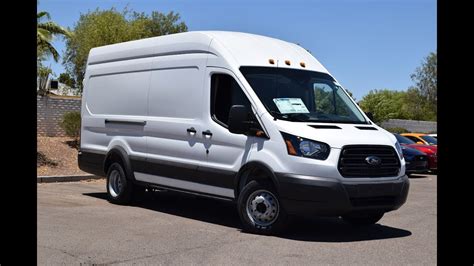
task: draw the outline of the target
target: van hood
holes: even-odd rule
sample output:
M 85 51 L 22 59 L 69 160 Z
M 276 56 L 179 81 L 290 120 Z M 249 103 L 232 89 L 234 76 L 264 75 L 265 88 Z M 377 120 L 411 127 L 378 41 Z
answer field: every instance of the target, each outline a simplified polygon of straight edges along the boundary
M 346 145 L 387 145 L 392 146 L 396 143 L 396 139 L 392 134 L 381 128 L 373 124 L 351 124 L 329 123 L 292 122 L 292 121 L 279 120 L 274 121 L 280 131 L 305 138 L 326 143 L 333 148 L 341 148 Z

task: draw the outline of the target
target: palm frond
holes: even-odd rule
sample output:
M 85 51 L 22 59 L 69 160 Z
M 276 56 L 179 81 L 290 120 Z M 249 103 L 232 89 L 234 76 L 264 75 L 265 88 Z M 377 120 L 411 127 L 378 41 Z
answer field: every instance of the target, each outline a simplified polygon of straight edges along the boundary
M 37 51 L 41 51 L 40 57 L 41 56 L 50 54 L 51 55 L 52 55 L 55 62 L 58 62 L 59 58 L 59 54 L 56 49 L 52 46 L 52 44 L 46 41 L 39 41 L 41 42 L 37 43 Z
M 71 33 L 67 30 L 64 28 L 53 22 L 49 21 L 49 22 L 42 23 L 38 23 L 37 28 L 46 30 L 50 32 L 51 34 L 56 35 L 64 35 L 68 37 L 72 36 L 71 35 Z
M 50 15 L 49 13 L 45 11 L 42 11 L 38 13 L 37 16 L 38 21 L 42 19 L 43 17 L 47 17 L 45 18 L 50 19 Z
M 37 29 L 37 42 L 41 41 L 45 41 L 50 42 L 52 41 L 52 34 L 48 31 L 44 29 L 38 28 Z
M 52 21 L 40 22 L 43 18 L 51 19 L 49 13 L 45 11 L 41 12 L 37 13 L 37 21 L 38 19 L 37 28 L 37 59 L 41 60 L 47 55 L 52 55 L 55 61 L 58 62 L 59 58 L 59 54 L 52 44 L 53 38 L 56 35 L 62 35 L 68 37 L 73 37 L 71 32 Z

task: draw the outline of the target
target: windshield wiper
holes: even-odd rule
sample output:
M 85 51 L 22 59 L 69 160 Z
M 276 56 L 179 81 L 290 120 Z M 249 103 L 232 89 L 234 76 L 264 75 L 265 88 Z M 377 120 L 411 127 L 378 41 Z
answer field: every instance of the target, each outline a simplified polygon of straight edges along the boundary
M 277 117 L 280 119 L 284 119 L 283 114 L 282 114 L 279 112 L 271 110 L 269 110 L 269 113 L 273 116 L 274 116 L 275 121 Z
M 291 121 L 304 122 L 308 121 L 309 117 L 308 116 L 304 116 L 304 118 L 302 118 L 303 113 L 295 113 L 283 114 L 279 112 L 270 110 L 269 113 L 273 115 L 275 119 L 277 118 L 283 120 Z
M 304 122 L 308 121 L 310 120 L 310 116 L 307 115 L 303 113 L 291 113 L 286 115 L 288 115 L 288 118 L 290 118 L 295 121 Z

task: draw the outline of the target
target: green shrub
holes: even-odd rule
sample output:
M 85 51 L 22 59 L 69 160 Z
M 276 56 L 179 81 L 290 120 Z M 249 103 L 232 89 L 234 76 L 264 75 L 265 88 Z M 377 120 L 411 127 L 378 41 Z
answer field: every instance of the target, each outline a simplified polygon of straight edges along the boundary
M 392 128 L 384 128 L 388 131 L 394 133 L 399 133 L 397 134 L 406 133 L 410 133 L 410 131 L 404 128 L 400 127 L 394 127 Z
M 81 117 L 80 112 L 69 112 L 64 114 L 62 121 L 60 123 L 61 128 L 64 130 L 67 136 L 72 137 L 77 141 L 79 138 L 80 131 Z

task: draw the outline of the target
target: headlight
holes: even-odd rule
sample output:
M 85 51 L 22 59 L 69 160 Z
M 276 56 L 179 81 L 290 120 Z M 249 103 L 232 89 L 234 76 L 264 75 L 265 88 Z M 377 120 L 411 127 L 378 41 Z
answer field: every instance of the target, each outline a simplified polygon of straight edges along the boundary
M 328 155 L 329 155 L 330 149 L 329 145 L 325 143 L 307 139 L 300 137 L 281 132 L 282 135 L 288 150 L 288 154 L 291 155 L 304 157 L 316 159 L 323 160 L 327 159 Z
M 403 158 L 403 152 L 401 146 L 398 141 L 395 143 L 395 146 L 399 155 L 400 160 L 404 159 Z

